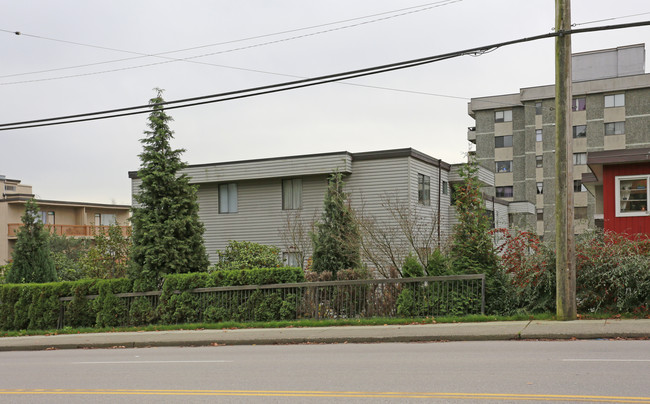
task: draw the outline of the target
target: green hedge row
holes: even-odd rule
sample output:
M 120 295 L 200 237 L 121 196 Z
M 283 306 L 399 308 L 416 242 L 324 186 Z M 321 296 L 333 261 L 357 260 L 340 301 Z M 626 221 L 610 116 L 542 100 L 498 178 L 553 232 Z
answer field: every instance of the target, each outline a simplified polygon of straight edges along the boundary
M 200 296 L 186 291 L 196 288 L 304 282 L 304 276 L 300 268 L 279 268 L 263 269 L 255 269 L 167 275 L 164 280 L 162 294 L 159 299 L 154 297 L 118 298 L 116 294 L 133 292 L 133 282 L 128 279 L 100 280 L 88 280 L 39 284 L 10 284 L 0 285 L 0 330 L 41 329 L 55 329 L 59 319 L 61 304 L 59 298 L 69 296 L 74 298 L 65 304 L 64 326 L 77 327 L 108 327 L 122 325 L 135 325 L 161 323 L 195 322 Z M 262 311 L 268 314 L 268 310 L 263 308 L 269 305 L 268 299 L 253 299 L 252 303 L 262 307 Z M 94 300 L 85 299 L 86 295 L 99 295 Z M 274 309 L 279 314 L 282 302 Z M 220 308 L 214 307 L 209 310 L 215 313 Z M 254 306 L 253 311 L 259 311 L 260 307 Z M 183 293 L 175 294 L 176 289 Z

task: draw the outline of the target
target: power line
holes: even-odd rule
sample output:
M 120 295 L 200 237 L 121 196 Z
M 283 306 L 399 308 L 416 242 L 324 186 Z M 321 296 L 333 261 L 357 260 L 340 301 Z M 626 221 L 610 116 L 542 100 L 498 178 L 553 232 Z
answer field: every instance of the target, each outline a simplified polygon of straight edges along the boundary
M 382 73 L 428 64 L 461 56 L 483 54 L 488 51 L 506 46 L 564 35 L 568 35 L 598 31 L 637 27 L 650 25 L 650 21 L 642 21 L 642 22 L 555 32 L 498 43 L 444 54 L 384 65 L 340 73 L 253 88 L 228 92 L 195 97 L 149 105 L 144 105 L 87 113 L 19 122 L 0 124 L 0 131 L 48 126 L 120 117 L 148 113 L 153 106 L 168 106 L 164 109 L 177 109 L 262 95 L 302 88 Z
M 29 34 L 4 29 L 0 29 L 3 32 L 58 42 L 137 55 L 136 57 L 126 58 L 52 69 L 30 72 L 12 74 L 0 76 L 2 78 L 36 74 L 79 68 L 151 57 L 165 59 L 165 61 L 134 66 L 88 73 L 49 78 L 0 83 L 0 85 L 7 85 L 63 79 L 101 74 L 152 66 L 181 61 L 215 66 L 225 68 L 232 68 L 228 66 L 219 65 L 193 60 L 195 59 L 275 44 L 355 27 L 395 18 L 453 4 L 464 0 L 442 0 L 437 2 L 395 10 L 334 22 L 250 37 L 246 38 L 199 46 L 177 50 L 151 54 L 113 48 Z M 375 17 L 385 16 L 372 20 L 316 32 L 241 47 L 184 58 L 174 58 L 163 55 L 247 41 L 302 31 Z M 387 14 L 395 14 L 386 16 Z
M 573 27 L 578 26 L 591 24 L 600 22 L 611 21 L 621 19 L 625 19 L 627 18 L 650 14 L 650 12 L 644 12 L 646 13 L 641 13 L 623 16 L 608 18 L 604 19 L 596 20 L 580 23 L 576 23 L 572 24 Z

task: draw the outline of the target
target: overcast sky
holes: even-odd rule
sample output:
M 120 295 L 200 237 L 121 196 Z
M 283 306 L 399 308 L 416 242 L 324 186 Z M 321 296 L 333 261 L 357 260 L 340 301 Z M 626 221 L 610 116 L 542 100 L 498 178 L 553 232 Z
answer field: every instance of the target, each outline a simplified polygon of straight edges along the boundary
M 110 2 L 33 0 L 27 1 L 0 0 L 0 101 L 0 123 L 4 123 L 146 104 L 157 87 L 165 89 L 166 101 L 265 85 L 413 59 L 551 32 L 554 22 L 554 2 L 550 0 L 451 0 L 447 1 L 329 0 L 170 1 L 116 0 Z M 470 56 L 354 80 L 346 84 L 331 84 L 258 97 L 169 111 L 175 133 L 173 147 L 186 149 L 182 160 L 192 164 L 339 151 L 358 152 L 411 147 L 450 163 L 462 162 L 468 149 L 467 128 L 474 123 L 467 113 L 467 102 L 473 97 L 519 92 L 519 88 L 554 83 L 554 41 L 550 39 L 506 47 L 478 57 Z M 109 120 L 0 132 L 0 174 L 33 186 L 34 193 L 41 199 L 131 204 L 129 170 L 138 170 L 146 114 Z M 572 0 L 572 21 L 581 28 L 650 20 L 649 0 Z M 574 35 L 572 51 L 577 52 L 641 43 L 650 38 L 650 27 Z M 134 57 L 164 53 L 165 57 L 191 60 L 170 62 L 159 57 Z

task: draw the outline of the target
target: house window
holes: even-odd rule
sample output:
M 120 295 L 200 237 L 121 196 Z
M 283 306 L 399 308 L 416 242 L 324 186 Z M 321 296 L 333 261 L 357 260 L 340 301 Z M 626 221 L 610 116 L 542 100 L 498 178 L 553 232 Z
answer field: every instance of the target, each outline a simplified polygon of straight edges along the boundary
M 543 166 L 543 156 L 536 156 L 536 168 L 542 168 Z
M 282 181 L 282 209 L 287 210 L 302 209 L 302 179 L 289 179 Z
M 5 191 L 16 191 L 16 186 L 12 185 L 5 185 Z
M 587 219 L 587 215 L 588 211 L 587 212 L 587 207 L 575 207 L 574 210 L 574 219 L 578 220 L 582 220 Z
M 543 182 L 536 182 L 537 195 L 538 194 L 543 194 Z
M 620 122 L 605 123 L 605 135 L 620 135 L 625 133 L 625 122 L 622 121 Z
M 297 252 L 283 252 L 282 255 L 284 266 L 289 267 L 293 267 L 302 268 L 302 263 L 300 258 L 301 254 Z
M 542 142 L 543 138 L 542 132 L 543 133 L 542 129 L 537 129 L 535 130 L 536 140 L 538 142 Z
M 496 187 L 496 197 L 513 197 L 513 186 L 502 186 L 500 187 Z
M 536 209 L 537 222 L 538 221 L 543 221 L 543 209 Z
M 512 172 L 512 161 L 497 161 L 496 164 L 496 172 L 499 173 L 507 173 Z
M 238 209 L 237 183 L 231 183 L 229 184 L 219 184 L 219 213 L 237 213 Z
M 583 165 L 587 164 L 587 153 L 574 153 L 573 156 L 573 164 L 576 165 Z
M 620 107 L 625 106 L 625 94 L 617 94 L 613 95 L 606 95 L 604 98 L 605 108 L 616 107 Z
M 512 120 L 512 110 L 506 110 L 502 111 L 495 111 L 495 121 L 496 123 L 503 122 L 511 122 Z
M 418 174 L 418 203 L 424 205 L 430 205 L 430 177 L 422 174 Z
M 535 114 L 538 115 L 542 115 L 543 110 L 542 107 L 542 102 L 536 102 L 535 105 Z
M 587 191 L 586 187 L 582 184 L 581 180 L 574 180 L 574 192 L 585 192 Z
M 448 182 L 446 181 L 442 181 L 442 194 L 444 195 L 448 195 L 449 193 L 449 189 Z
M 44 224 L 53 225 L 55 224 L 55 212 L 53 211 L 41 211 L 40 214 L 39 220 Z
M 578 126 L 573 126 L 573 138 L 586 138 L 587 134 L 586 132 L 587 128 L 586 125 L 576 125 Z
M 581 97 L 577 98 L 573 98 L 572 103 L 572 111 L 582 111 L 586 110 L 586 98 L 584 97 Z
M 105 214 L 95 213 L 94 218 L 94 222 L 95 226 L 109 226 L 117 224 L 116 214 Z
M 650 180 L 650 174 L 643 176 L 619 176 L 615 178 L 616 182 L 615 187 L 616 209 L 616 216 L 644 216 L 647 214 L 649 195 L 648 187 Z
M 495 137 L 495 148 L 497 148 L 512 147 L 513 143 L 513 136 L 511 135 L 507 135 L 505 136 L 499 136 Z

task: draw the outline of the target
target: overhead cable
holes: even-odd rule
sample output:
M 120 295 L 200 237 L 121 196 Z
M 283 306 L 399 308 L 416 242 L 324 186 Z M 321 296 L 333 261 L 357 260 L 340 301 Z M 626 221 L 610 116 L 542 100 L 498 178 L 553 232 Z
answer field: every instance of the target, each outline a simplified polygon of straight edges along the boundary
M 169 110 L 232 100 L 291 90 L 377 74 L 414 67 L 466 55 L 475 55 L 506 46 L 564 35 L 568 35 L 591 32 L 645 26 L 650 25 L 650 21 L 632 23 L 608 26 L 587 28 L 565 31 L 560 31 L 529 37 L 433 56 L 345 72 L 259 87 L 182 99 L 155 104 L 150 104 L 79 114 L 10 123 L 0 124 L 0 131 L 56 125 L 87 121 L 113 118 L 148 113 L 153 106 L 163 106 Z

